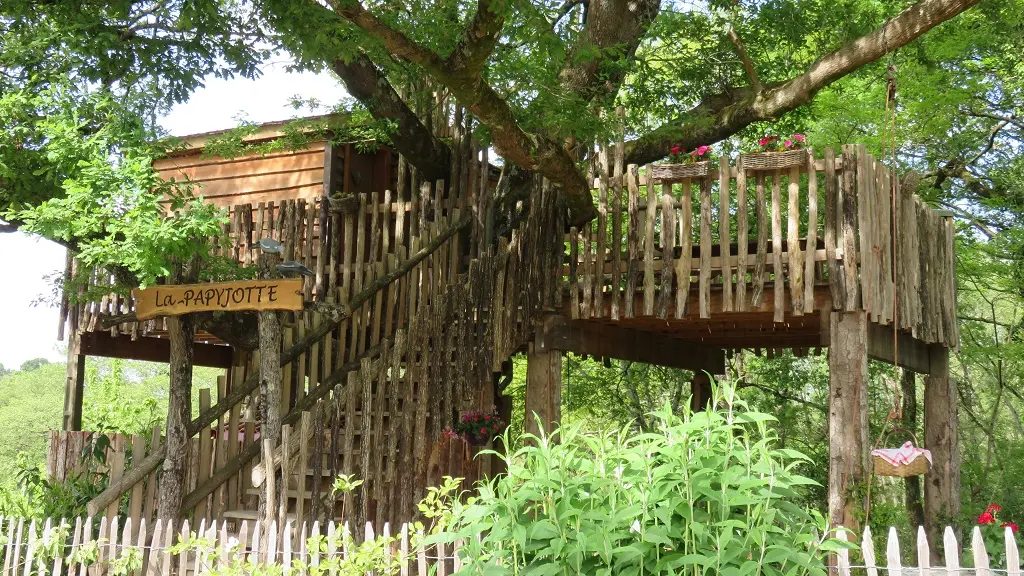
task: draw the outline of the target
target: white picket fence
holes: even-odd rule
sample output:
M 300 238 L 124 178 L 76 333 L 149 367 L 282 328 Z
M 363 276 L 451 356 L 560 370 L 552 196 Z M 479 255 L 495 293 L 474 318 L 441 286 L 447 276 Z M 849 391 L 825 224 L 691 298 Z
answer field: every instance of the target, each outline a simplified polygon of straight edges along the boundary
M 318 566 L 332 559 L 344 559 L 353 552 L 354 541 L 343 538 L 349 533 L 348 525 L 338 526 L 333 523 L 296 526 L 290 522 L 281 531 L 274 521 L 266 531 L 260 522 L 242 522 L 236 533 L 229 531 L 227 522 L 207 524 L 203 522 L 195 529 L 186 520 L 179 525 L 155 521 L 151 532 L 145 521 L 135 523 L 129 518 L 121 524 L 116 517 L 111 520 L 86 518 L 39 523 L 22 519 L 0 517 L 0 576 L 33 576 L 39 574 L 93 576 L 121 574 L 137 576 L 198 576 L 242 558 L 254 563 L 283 565 L 287 574 L 305 573 L 304 569 L 290 570 L 296 560 L 299 566 Z M 1005 567 L 991 566 L 980 528 L 976 526 L 971 535 L 971 568 L 963 568 L 960 556 L 961 548 L 951 527 L 946 527 L 943 536 L 944 566 L 931 566 L 929 545 L 923 527 L 917 530 L 916 556 L 905 565 L 895 528 L 890 528 L 885 545 L 884 564 L 878 563 L 871 528 L 866 528 L 858 544 L 861 550 L 841 550 L 830 563 L 838 575 L 897 576 L 1021 576 L 1018 547 L 1013 532 L 1007 527 L 1004 532 Z M 462 568 L 457 552 L 460 546 L 439 544 L 425 548 L 412 545 L 415 540 L 408 525 L 402 525 L 386 552 L 397 559 L 404 559 L 399 568 L 400 576 L 447 576 Z M 208 553 L 187 552 L 173 555 L 168 549 L 196 534 L 209 543 Z M 367 522 L 362 535 L 364 541 L 376 538 L 374 528 Z M 380 536 L 391 540 L 390 525 L 384 524 Z M 82 557 L 85 551 L 95 552 L 86 564 Z M 322 545 L 308 547 L 322 536 Z M 851 563 L 851 553 L 863 562 Z
M 38 574 L 96 576 L 120 574 L 138 576 L 202 575 L 214 569 L 226 567 L 240 559 L 259 564 L 277 564 L 287 567 L 285 574 L 297 574 L 306 572 L 290 570 L 296 560 L 303 566 L 317 566 L 331 559 L 343 560 L 354 551 L 355 541 L 343 538 L 349 533 L 349 525 L 337 526 L 333 521 L 322 527 L 318 522 L 298 528 L 290 522 L 280 531 L 275 520 L 266 531 L 261 522 L 240 522 L 237 533 L 228 530 L 229 522 L 200 523 L 198 527 L 190 526 L 187 520 L 178 525 L 157 520 L 150 529 L 144 520 L 134 524 L 129 517 L 122 524 L 117 516 L 109 521 L 105 517 L 55 521 L 39 522 L 0 517 L 0 576 L 33 576 Z M 457 553 L 459 545 L 435 544 L 427 548 L 411 546 L 416 537 L 404 523 L 386 552 L 391 557 L 405 560 L 400 567 L 400 576 L 445 576 L 462 568 Z M 171 553 L 170 548 L 180 542 L 187 542 L 192 535 L 209 542 L 208 552 Z M 361 541 L 375 539 L 375 530 L 367 522 Z M 379 536 L 387 540 L 392 538 L 391 527 L 386 522 Z M 81 561 L 84 551 L 95 551 L 94 557 L 86 564 Z M 307 544 L 323 536 L 322 544 L 311 550 Z
M 852 571 L 859 569 L 865 570 L 868 576 L 879 576 L 879 570 L 883 571 L 882 576 L 955 576 L 973 573 L 977 576 L 992 576 L 996 573 L 1011 576 L 1021 576 L 1019 553 L 1013 530 L 1004 527 L 1005 567 L 990 566 L 990 557 L 985 545 L 980 526 L 975 526 L 971 534 L 971 552 L 973 568 L 963 568 L 960 556 L 961 548 L 951 527 L 947 526 L 943 533 L 943 554 L 944 566 L 931 566 L 930 547 L 923 527 L 917 527 L 916 558 L 908 565 L 904 565 L 901 556 L 901 550 L 896 529 L 890 526 L 885 548 L 885 565 L 880 565 L 877 560 L 874 541 L 870 527 L 865 528 L 861 541 L 859 553 L 863 560 L 862 565 L 851 565 L 850 550 L 842 550 L 837 555 L 836 567 L 840 576 L 850 576 Z M 839 539 L 847 539 L 846 532 L 840 532 Z

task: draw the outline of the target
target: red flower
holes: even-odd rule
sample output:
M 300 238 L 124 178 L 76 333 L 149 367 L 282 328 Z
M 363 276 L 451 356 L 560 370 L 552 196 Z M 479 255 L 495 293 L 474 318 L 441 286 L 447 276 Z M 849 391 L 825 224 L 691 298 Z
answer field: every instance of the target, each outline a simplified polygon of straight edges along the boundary
M 986 511 L 979 516 L 977 521 L 979 525 L 995 524 L 995 519 L 992 513 Z
M 993 503 L 994 504 L 990 504 L 986 510 L 986 512 L 990 513 L 995 514 L 1001 511 L 1001 506 Z
M 490 420 L 490 415 L 486 414 L 485 413 L 484 418 L 483 416 L 484 420 Z
M 480 430 L 480 434 L 482 435 L 486 435 L 487 433 L 487 432 L 486 428 L 481 428 Z
M 1017 524 L 1013 522 L 1004 522 L 999 528 L 1004 529 L 1008 527 L 1012 530 L 1012 532 L 1016 533 L 1020 530 L 1019 529 Z
M 764 146 L 779 139 L 779 137 L 777 136 L 767 136 L 769 137 L 765 137 L 758 140 L 758 144 L 761 146 Z
M 681 154 L 684 150 L 680 146 L 676 145 L 678 146 L 673 146 L 670 150 L 671 154 L 673 155 L 677 155 Z

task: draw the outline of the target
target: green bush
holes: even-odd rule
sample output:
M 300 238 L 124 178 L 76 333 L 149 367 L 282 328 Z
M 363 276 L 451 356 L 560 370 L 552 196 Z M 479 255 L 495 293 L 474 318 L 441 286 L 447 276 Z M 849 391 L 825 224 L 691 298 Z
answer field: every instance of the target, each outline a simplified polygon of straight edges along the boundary
M 824 516 L 794 504 L 804 486 L 814 482 L 794 472 L 807 459 L 795 451 L 777 448 L 770 415 L 748 410 L 729 387 L 716 391 L 716 404 L 723 409 L 674 416 L 668 406 L 652 416 L 653 432 L 633 436 L 627 429 L 586 435 L 573 425 L 506 456 L 508 474 L 483 485 L 479 496 L 453 508 L 448 526 L 430 539 L 436 541 L 464 540 L 462 574 L 620 574 L 720 574 L 724 576 L 825 574 L 825 553 L 846 545 L 828 537 L 829 531 Z

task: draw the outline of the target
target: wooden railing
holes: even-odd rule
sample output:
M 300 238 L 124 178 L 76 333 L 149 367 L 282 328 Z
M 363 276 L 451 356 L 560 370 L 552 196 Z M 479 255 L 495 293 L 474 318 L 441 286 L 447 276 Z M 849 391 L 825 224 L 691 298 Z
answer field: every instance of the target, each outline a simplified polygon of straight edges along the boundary
M 461 543 L 417 546 L 413 527 L 403 523 L 393 530 L 390 524 L 354 524 L 364 527 L 355 534 L 348 523 L 280 523 L 242 522 L 236 528 L 224 522 L 151 522 L 129 518 L 79 518 L 38 521 L 0 517 L 0 576 L 46 573 L 56 576 L 88 573 L 94 576 L 109 574 L 114 564 L 134 555 L 141 567 L 128 573 L 135 575 L 199 575 L 226 568 L 243 559 L 257 565 L 314 566 L 348 558 L 355 551 L 345 543 L 383 537 L 390 557 L 397 559 L 400 573 L 421 576 L 453 573 L 462 567 Z M 894 528 L 890 528 L 884 543 L 877 546 L 869 527 L 859 539 L 841 532 L 841 537 L 855 540 L 860 549 L 841 551 L 828 559 L 839 576 L 858 574 L 955 574 L 972 573 L 983 576 L 1004 572 L 1010 576 L 1020 575 L 1019 549 L 1014 532 L 1006 527 L 999 549 L 987 549 L 979 526 L 972 528 L 970 546 L 963 546 L 950 526 L 944 529 L 941 546 L 943 562 L 933 566 L 930 555 L 939 542 L 929 543 L 923 528 L 918 528 L 914 545 L 902 546 Z M 171 547 L 195 535 L 207 539 L 210 555 L 190 551 L 174 554 Z M 96 556 L 88 565 L 81 562 L 88 555 L 77 552 L 95 548 Z M 1003 556 L 999 564 L 991 560 L 995 555 Z M 961 559 L 961 550 L 968 556 Z M 908 549 L 908 557 L 901 556 Z
M 910 191 L 900 189 L 891 171 L 859 146 L 844 146 L 840 155 L 827 148 L 819 159 L 812 151 L 779 153 L 779 164 L 769 155 L 722 157 L 716 167 L 704 164 L 622 165 L 622 144 L 602 153 L 595 185 L 599 217 L 581 228 L 572 228 L 566 238 L 570 256 L 562 276 L 570 287 L 570 312 L 573 318 L 708 318 L 718 313 L 770 311 L 775 321 L 811 313 L 825 306 L 838 310 L 866 310 L 874 323 L 896 326 L 924 341 L 954 347 L 959 343 L 955 317 L 954 228 L 951 219 L 939 216 Z M 823 298 L 814 288 L 828 288 Z

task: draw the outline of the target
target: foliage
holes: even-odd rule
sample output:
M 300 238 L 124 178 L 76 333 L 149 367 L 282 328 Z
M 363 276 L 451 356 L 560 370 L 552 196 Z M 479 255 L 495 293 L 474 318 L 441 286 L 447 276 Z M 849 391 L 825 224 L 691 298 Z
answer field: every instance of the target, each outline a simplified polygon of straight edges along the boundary
M 502 433 L 507 426 L 496 408 L 492 407 L 490 411 L 476 410 L 466 411 L 462 413 L 454 426 L 454 431 L 463 437 L 485 442 Z
M 825 574 L 820 553 L 837 548 L 822 515 L 792 503 L 811 481 L 795 471 L 807 458 L 792 450 L 777 448 L 770 415 L 750 410 L 730 386 L 716 390 L 716 401 L 725 408 L 693 413 L 684 407 L 680 418 L 667 405 L 652 416 L 652 432 L 633 435 L 626 429 L 587 434 L 577 425 L 543 437 L 507 456 L 508 474 L 481 487 L 480 496 L 455 507 L 452 514 L 453 525 L 427 541 L 466 540 L 463 557 L 464 573 L 609 574 Z

